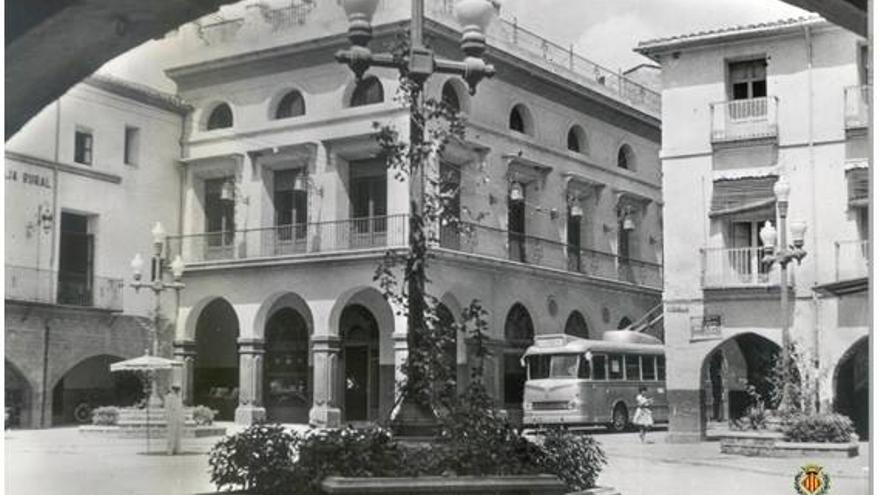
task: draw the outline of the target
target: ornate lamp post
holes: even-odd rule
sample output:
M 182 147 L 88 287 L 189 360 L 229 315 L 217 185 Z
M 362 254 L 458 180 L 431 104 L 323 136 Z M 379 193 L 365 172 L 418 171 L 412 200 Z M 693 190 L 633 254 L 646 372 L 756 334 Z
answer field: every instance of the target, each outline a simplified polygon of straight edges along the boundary
M 158 329 L 160 324 L 161 294 L 168 289 L 172 289 L 178 292 L 186 286 L 180 282 L 184 268 L 184 264 L 179 254 L 170 264 L 170 269 L 173 280 L 165 282 L 165 260 L 162 255 L 166 242 L 166 233 L 160 222 L 156 222 L 151 232 L 153 237 L 153 252 L 151 259 L 149 280 L 142 281 L 144 261 L 139 252 L 135 255 L 131 262 L 133 280 L 128 284 L 138 292 L 141 288 L 150 288 L 155 294 L 154 323 L 151 330 L 151 347 L 148 353 L 153 356 L 158 356 Z M 156 382 L 151 373 L 151 392 L 148 400 L 150 406 L 161 407 L 161 400 L 158 395 Z
M 410 139 L 411 150 L 424 144 L 423 122 L 419 121 L 418 108 L 426 80 L 435 72 L 460 76 L 467 82 L 471 94 L 475 93 L 477 84 L 483 79 L 495 75 L 495 69 L 482 58 L 486 48 L 484 32 L 495 12 L 495 6 L 488 0 L 458 0 L 454 7 L 454 12 L 463 29 L 460 47 L 466 56 L 460 61 L 438 58 L 432 50 L 424 46 L 423 36 L 424 18 L 424 0 L 412 0 L 409 54 L 397 59 L 392 53 L 373 53 L 367 46 L 372 37 L 371 21 L 380 0 L 341 0 L 349 22 L 348 36 L 352 45 L 349 49 L 337 52 L 336 59 L 350 67 L 359 81 L 371 66 L 398 69 L 407 80 L 411 90 Z M 425 276 L 423 263 L 412 263 L 407 284 L 408 319 L 407 346 L 410 352 L 421 347 L 422 336 L 425 331 L 424 310 Z M 410 163 L 410 203 L 409 244 L 412 253 L 417 257 L 426 253 L 426 242 L 422 219 L 425 191 L 424 163 Z M 405 394 L 395 420 L 401 434 L 423 435 L 434 429 L 434 414 Z
M 791 376 L 790 372 L 791 362 L 788 308 L 789 304 L 787 281 L 787 265 L 795 259 L 799 265 L 807 253 L 803 248 L 806 225 L 803 221 L 793 221 L 787 226 L 788 203 L 791 187 L 783 175 L 776 183 L 773 188 L 777 201 L 777 210 L 779 221 L 779 232 L 774 228 L 770 221 L 766 221 L 759 234 L 764 245 L 764 255 L 761 262 L 767 266 L 771 266 L 775 263 L 780 265 L 780 297 L 782 337 L 783 387 L 783 393 L 779 409 L 784 412 L 792 408 Z M 791 228 L 792 244 L 788 246 L 787 239 L 787 228 Z

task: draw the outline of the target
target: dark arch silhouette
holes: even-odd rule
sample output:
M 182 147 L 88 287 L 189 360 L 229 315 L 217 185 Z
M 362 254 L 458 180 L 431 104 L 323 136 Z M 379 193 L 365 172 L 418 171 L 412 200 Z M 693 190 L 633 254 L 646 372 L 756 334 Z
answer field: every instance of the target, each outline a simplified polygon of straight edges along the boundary
M 368 308 L 359 304 L 350 304 L 343 309 L 340 318 L 340 334 L 342 338 L 341 387 L 343 398 L 342 410 L 344 421 L 364 421 L 377 419 L 379 407 L 379 329 L 375 316 Z
M 384 90 L 379 79 L 374 76 L 370 76 L 359 81 L 355 87 L 350 100 L 350 106 L 355 107 L 381 103 L 384 101 Z
M 233 125 L 233 114 L 230 106 L 226 103 L 222 103 L 213 108 L 207 120 L 206 129 L 210 130 L 226 128 L 231 128 Z
M 296 90 L 292 90 L 285 94 L 276 106 L 274 118 L 279 119 L 289 118 L 304 115 L 306 111 L 304 98 L 300 92 Z
M 861 439 L 865 440 L 869 438 L 870 415 L 868 407 L 869 403 L 870 375 L 868 363 L 869 359 L 869 341 L 868 336 L 864 336 L 854 343 L 842 356 L 835 367 L 833 380 L 834 390 L 833 407 L 834 411 L 847 416 L 852 420 L 855 428 Z
M 589 340 L 589 329 L 584 317 L 580 312 L 575 310 L 570 313 L 565 325 L 564 333 Z
M 206 305 L 199 315 L 196 325 L 195 339 L 196 345 L 196 356 L 193 380 L 193 396 L 195 405 L 204 405 L 218 410 L 218 420 L 233 420 L 238 403 L 239 383 L 239 363 L 237 339 L 239 334 L 239 326 L 237 316 L 231 304 L 219 297 Z
M 267 420 L 283 423 L 307 423 L 312 394 L 312 371 L 309 365 L 309 335 L 306 320 L 299 312 L 292 308 L 284 307 L 274 312 L 267 321 L 265 330 L 264 387 L 264 405 L 266 409 Z

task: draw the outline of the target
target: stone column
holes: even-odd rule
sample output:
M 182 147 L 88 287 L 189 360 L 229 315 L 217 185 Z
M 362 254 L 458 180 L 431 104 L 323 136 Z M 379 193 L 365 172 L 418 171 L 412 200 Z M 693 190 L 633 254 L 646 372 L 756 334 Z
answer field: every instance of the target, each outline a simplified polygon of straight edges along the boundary
M 194 392 L 193 386 L 194 380 L 194 372 L 196 353 L 196 342 L 191 340 L 175 340 L 173 343 L 173 350 L 174 358 L 183 363 L 183 367 L 174 371 L 175 375 L 172 379 L 172 384 L 179 384 L 181 387 L 182 398 L 185 406 L 193 406 Z
M 338 388 L 340 341 L 339 336 L 331 335 L 314 335 L 312 339 L 313 371 L 313 405 L 309 413 L 309 421 L 311 425 L 321 427 L 329 427 L 333 428 L 341 426 L 341 414 Z
M 404 367 L 408 354 L 408 348 L 406 328 L 404 325 L 403 331 L 392 333 L 393 344 L 395 380 L 394 391 L 394 404 L 399 404 L 401 392 L 399 385 L 405 381 L 406 375 Z M 396 416 L 396 411 L 393 411 L 392 417 Z
M 235 413 L 235 423 L 240 424 L 251 424 L 265 420 L 266 412 L 262 404 L 264 343 L 263 339 L 251 338 L 238 338 L 239 352 L 239 404 Z

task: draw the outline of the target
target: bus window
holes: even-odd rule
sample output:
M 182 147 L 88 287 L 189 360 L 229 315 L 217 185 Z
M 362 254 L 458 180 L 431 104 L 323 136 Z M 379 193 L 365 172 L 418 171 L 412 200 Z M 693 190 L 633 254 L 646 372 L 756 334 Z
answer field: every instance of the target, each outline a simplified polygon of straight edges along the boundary
M 596 380 L 606 380 L 606 356 L 594 354 L 592 357 L 593 373 L 593 378 Z
M 657 374 L 657 380 L 661 380 L 661 381 L 665 380 L 666 376 L 665 363 L 665 356 L 657 356 L 656 362 Z
M 533 355 L 526 358 L 528 369 L 528 379 L 545 379 L 550 377 L 550 355 Z
M 642 380 L 650 380 L 652 381 L 656 379 L 656 375 L 654 365 L 654 356 L 641 356 Z
M 609 379 L 614 380 L 620 380 L 624 379 L 623 362 L 623 357 L 620 355 L 608 355 L 609 369 Z
M 550 375 L 554 378 L 573 378 L 577 377 L 578 369 L 578 360 L 579 356 L 575 354 L 565 354 L 561 355 L 553 355 L 550 364 Z
M 578 374 L 578 378 L 585 379 L 591 379 L 591 365 L 589 361 L 585 359 L 580 359 L 579 362 Z
M 635 355 L 626 355 L 625 358 L 626 375 L 626 379 L 632 381 L 637 381 L 641 380 L 640 371 L 639 356 Z

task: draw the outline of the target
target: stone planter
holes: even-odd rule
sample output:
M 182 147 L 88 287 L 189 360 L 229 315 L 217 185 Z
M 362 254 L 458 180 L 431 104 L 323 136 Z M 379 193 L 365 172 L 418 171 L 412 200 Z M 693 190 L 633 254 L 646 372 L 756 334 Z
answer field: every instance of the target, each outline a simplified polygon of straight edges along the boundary
M 553 475 L 532 475 L 530 476 L 461 476 L 449 477 L 435 476 L 400 478 L 360 478 L 328 477 L 322 483 L 322 492 L 329 494 L 361 495 L 376 494 L 436 495 L 445 494 L 466 494 L 464 493 L 503 495 L 564 495 L 566 491 L 565 485 Z
M 722 453 L 747 456 L 804 458 L 808 457 L 843 458 L 854 457 L 858 455 L 859 447 L 857 440 L 846 443 L 818 443 L 786 442 L 782 433 L 773 431 L 763 431 L 759 432 L 728 432 L 719 434 L 720 444 Z

